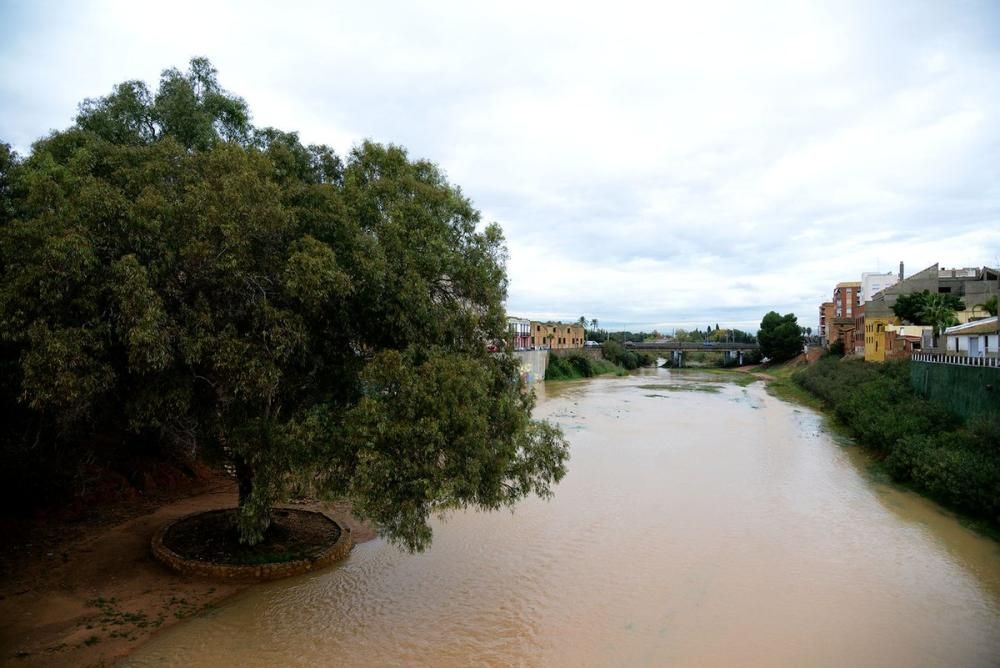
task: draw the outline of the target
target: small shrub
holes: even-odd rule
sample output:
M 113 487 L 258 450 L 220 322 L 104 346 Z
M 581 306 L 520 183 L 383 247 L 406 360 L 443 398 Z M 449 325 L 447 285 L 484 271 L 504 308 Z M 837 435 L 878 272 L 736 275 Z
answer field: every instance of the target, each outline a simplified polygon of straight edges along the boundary
M 845 346 L 843 340 L 838 340 L 830 345 L 824 356 L 840 358 L 845 355 Z

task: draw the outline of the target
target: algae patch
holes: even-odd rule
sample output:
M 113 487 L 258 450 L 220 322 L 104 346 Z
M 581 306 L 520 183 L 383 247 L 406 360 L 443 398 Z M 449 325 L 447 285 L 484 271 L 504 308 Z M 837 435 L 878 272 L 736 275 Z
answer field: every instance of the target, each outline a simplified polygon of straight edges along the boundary
M 657 390 L 676 392 L 686 391 L 691 392 L 720 393 L 719 387 L 714 385 L 702 384 L 674 383 L 676 384 L 655 384 L 639 385 L 639 389 L 656 391 Z

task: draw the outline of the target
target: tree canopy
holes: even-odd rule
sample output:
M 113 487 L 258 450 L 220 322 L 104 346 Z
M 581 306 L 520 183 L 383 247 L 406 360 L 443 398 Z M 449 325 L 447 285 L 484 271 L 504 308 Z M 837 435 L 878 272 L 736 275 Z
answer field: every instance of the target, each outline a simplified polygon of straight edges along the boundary
M 188 72 L 165 70 L 155 94 L 138 81 L 119 84 L 109 96 L 83 102 L 75 126 L 37 141 L 25 159 L 0 149 L 0 399 L 9 429 L 0 442 L 7 461 L 37 443 L 82 452 L 109 439 L 132 448 L 160 447 L 187 458 L 219 453 L 233 463 L 240 485 L 240 532 L 246 543 L 260 540 L 267 528 L 270 507 L 296 489 L 343 498 L 391 539 L 410 549 L 423 549 L 430 540 L 429 515 L 459 507 L 501 508 L 533 493 L 545 496 L 564 474 L 568 448 L 557 427 L 529 418 L 535 399 L 522 385 L 516 359 L 487 352 L 486 341 L 505 339 L 506 251 L 499 226 L 482 224 L 477 210 L 432 162 L 410 159 L 403 148 L 364 142 L 342 159 L 327 146 L 304 146 L 294 132 L 253 128 L 246 103 L 222 90 L 208 60 L 194 59 Z
M 993 295 L 987 299 L 982 303 L 974 305 L 974 308 L 984 310 L 991 316 L 996 316 L 998 313 L 998 295 Z
M 955 311 L 955 298 L 949 295 L 929 294 L 925 299 L 919 315 L 919 323 L 932 326 L 934 336 L 938 337 L 948 327 L 958 324 L 958 320 Z M 958 300 L 959 306 L 964 310 L 964 305 Z
M 757 337 L 762 355 L 778 362 L 788 360 L 802 352 L 803 345 L 802 332 L 798 325 L 796 316 L 791 313 L 781 316 L 777 312 L 771 311 L 765 315 L 761 322 Z
M 898 296 L 896 301 L 892 306 L 893 313 L 903 321 L 912 324 L 932 324 L 927 318 L 932 312 L 939 317 L 943 309 L 951 312 L 965 310 L 965 305 L 959 297 L 949 294 L 932 294 L 927 290 Z

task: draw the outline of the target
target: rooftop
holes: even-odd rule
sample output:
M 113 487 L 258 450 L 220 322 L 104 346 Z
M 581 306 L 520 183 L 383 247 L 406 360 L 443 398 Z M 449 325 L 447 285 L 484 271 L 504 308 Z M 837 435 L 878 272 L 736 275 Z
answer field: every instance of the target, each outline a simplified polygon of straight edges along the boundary
M 947 328 L 944 334 L 951 335 L 990 334 L 997 333 L 1000 329 L 1000 324 L 998 324 L 998 316 L 991 317 L 977 320 Z

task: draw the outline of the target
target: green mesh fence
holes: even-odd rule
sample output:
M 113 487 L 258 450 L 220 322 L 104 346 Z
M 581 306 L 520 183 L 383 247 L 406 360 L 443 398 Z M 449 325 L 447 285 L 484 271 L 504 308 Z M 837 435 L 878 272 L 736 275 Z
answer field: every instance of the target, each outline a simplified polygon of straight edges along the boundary
M 1000 369 L 995 368 L 975 367 L 912 361 L 910 365 L 911 385 L 916 392 L 927 398 L 943 404 L 952 411 L 968 419 L 980 415 L 988 415 L 1000 418 Z

